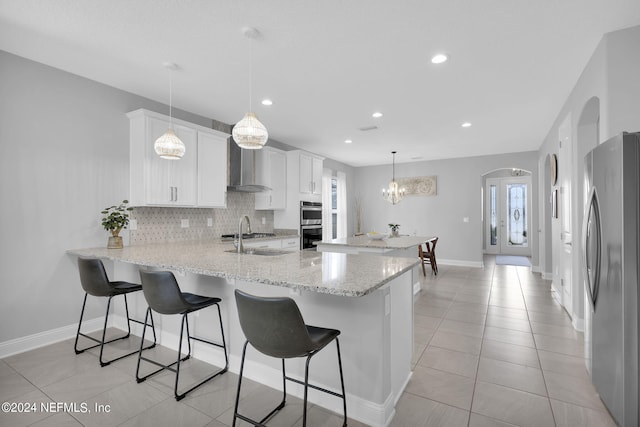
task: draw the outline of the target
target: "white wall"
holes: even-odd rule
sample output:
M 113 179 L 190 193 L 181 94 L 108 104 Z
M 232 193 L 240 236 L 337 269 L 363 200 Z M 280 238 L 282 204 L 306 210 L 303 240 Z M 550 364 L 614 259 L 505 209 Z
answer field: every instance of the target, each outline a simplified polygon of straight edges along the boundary
M 572 267 L 572 315 L 575 326 L 581 329 L 581 324 L 584 317 L 584 295 L 580 256 L 581 252 L 581 230 L 584 204 L 583 183 L 584 168 L 583 163 L 584 156 L 595 146 L 596 140 L 600 143 L 623 131 L 640 131 L 640 78 L 640 56 L 638 52 L 640 44 L 640 25 L 628 29 L 606 34 L 595 50 L 548 133 L 539 151 L 539 166 L 543 170 L 546 157 L 552 153 L 558 153 L 558 134 L 560 125 L 566 117 L 571 116 L 571 134 L 573 142 L 571 181 L 573 222 L 572 233 L 574 237 Z M 586 105 L 592 106 L 594 97 L 598 98 L 600 108 L 599 125 L 594 125 L 581 123 Z M 548 250 L 558 251 L 561 246 L 558 235 L 552 234 L 551 242 L 543 241 L 540 248 L 544 260 Z M 543 217 L 540 224 L 544 227 L 550 227 L 553 220 Z M 554 273 L 558 265 L 545 266 L 545 271 Z M 542 190 L 540 203 L 544 203 L 548 188 Z M 599 133 L 597 138 L 585 136 L 585 132 Z M 557 263 L 559 259 L 554 253 L 552 262 Z
M 363 211 L 363 232 L 371 231 L 388 232 L 387 223 L 400 223 L 400 234 L 413 234 L 439 237 L 437 258 L 465 265 L 479 265 L 483 259 L 483 225 L 481 221 L 482 210 L 481 197 L 482 175 L 497 169 L 508 168 L 518 168 L 533 172 L 532 207 L 531 242 L 533 251 L 532 264 L 537 266 L 538 216 L 535 204 L 538 199 L 537 168 L 537 152 L 532 152 L 519 153 L 408 163 L 396 164 L 396 178 L 437 175 L 437 195 L 426 197 L 409 196 L 396 205 L 392 205 L 381 198 L 381 189 L 387 187 L 392 175 L 391 165 L 356 168 L 355 173 L 355 196 L 361 196 Z M 469 217 L 469 223 L 463 222 L 463 217 Z
M 0 158 L 0 244 L 1 250 L 0 263 L 2 295 L 0 299 L 0 343 L 13 339 L 77 323 L 83 297 L 76 266 L 71 258 L 64 253 L 67 249 L 105 245 L 108 235 L 100 225 L 100 210 L 129 196 L 129 124 L 125 113 L 140 108 L 163 112 L 169 109 L 164 105 L 0 51 L 0 146 L 3 154 Z M 206 126 L 211 126 L 211 120 L 177 111 L 175 116 Z M 98 317 L 103 314 L 98 304 L 91 303 L 88 318 Z

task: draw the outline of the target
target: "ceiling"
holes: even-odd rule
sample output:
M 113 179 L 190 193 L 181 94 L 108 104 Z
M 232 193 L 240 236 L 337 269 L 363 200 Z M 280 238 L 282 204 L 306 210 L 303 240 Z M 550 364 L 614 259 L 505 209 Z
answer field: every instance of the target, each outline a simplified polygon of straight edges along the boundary
M 249 108 L 249 83 L 251 79 L 253 108 L 274 139 L 355 166 L 391 163 L 391 150 L 397 150 L 397 162 L 473 156 L 538 149 L 604 33 L 640 24 L 640 1 L 636 0 L 386 0 L 101 0 L 0 0 L 0 49 L 167 104 L 169 73 L 161 64 L 175 62 L 181 69 L 172 73 L 174 107 L 227 123 L 237 123 Z M 444 51 L 451 58 L 442 65 L 431 64 L 431 56 Z M 260 37 L 252 41 L 243 35 L 243 26 L 259 29 Z M 270 108 L 259 104 L 264 97 L 274 101 Z M 359 127 L 377 126 L 376 130 L 360 131 Z M 371 116 L 377 110 L 384 114 L 379 119 Z M 472 122 L 472 127 L 462 128 L 462 122 Z

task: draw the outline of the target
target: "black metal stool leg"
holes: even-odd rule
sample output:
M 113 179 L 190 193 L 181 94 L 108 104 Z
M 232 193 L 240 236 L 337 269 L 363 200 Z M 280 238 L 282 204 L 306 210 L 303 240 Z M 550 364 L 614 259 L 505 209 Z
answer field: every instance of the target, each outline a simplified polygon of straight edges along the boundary
M 109 362 L 103 362 L 103 357 L 102 359 L 103 353 L 107 326 L 108 322 L 109 310 L 112 297 L 109 297 L 108 300 L 105 317 L 102 335 L 102 339 L 100 344 L 100 348 L 99 361 L 101 368 L 110 364 L 110 360 Z M 127 335 L 122 338 L 124 338 L 129 337 L 129 332 Z
M 342 395 L 343 401 L 343 409 L 344 413 L 343 426 L 347 427 L 347 415 L 346 396 L 344 382 L 342 366 L 341 357 L 340 347 L 338 338 L 336 336 L 336 344 L 338 360 L 339 371 L 340 375 Z
M 82 321 L 86 303 L 88 294 L 86 293 L 85 292 L 80 318 L 78 325 L 77 333 L 75 341 L 74 348 L 76 354 L 79 354 L 85 351 L 87 349 L 79 350 L 78 349 L 78 343 L 79 337 L 81 334 L 80 330 L 81 330 Z

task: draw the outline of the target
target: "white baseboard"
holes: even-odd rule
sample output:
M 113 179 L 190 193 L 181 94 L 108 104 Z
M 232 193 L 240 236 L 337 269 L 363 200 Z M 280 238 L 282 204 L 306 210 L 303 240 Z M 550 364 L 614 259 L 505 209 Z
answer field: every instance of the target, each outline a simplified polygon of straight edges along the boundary
M 442 259 L 438 258 L 436 262 L 440 265 L 444 265 L 457 266 L 466 267 L 483 268 L 484 265 L 482 261 L 475 262 L 473 261 L 456 260 L 446 259 Z
M 78 323 L 39 333 L 7 341 L 0 343 L 0 359 L 52 344 L 72 338 L 76 337 Z M 100 317 L 94 319 L 83 321 L 82 333 L 91 332 L 102 329 L 104 322 L 104 318 Z
M 572 324 L 575 330 L 580 332 L 584 332 L 585 328 L 585 322 L 583 318 L 579 318 L 575 315 L 572 319 Z

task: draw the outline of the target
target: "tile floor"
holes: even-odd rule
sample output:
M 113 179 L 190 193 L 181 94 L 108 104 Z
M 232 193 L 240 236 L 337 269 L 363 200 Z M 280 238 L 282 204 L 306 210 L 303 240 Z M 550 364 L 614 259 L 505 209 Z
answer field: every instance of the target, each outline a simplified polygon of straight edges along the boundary
M 550 283 L 524 267 L 495 265 L 493 257 L 486 257 L 484 269 L 441 266 L 439 275 L 423 278 L 423 289 L 415 300 L 415 333 L 414 374 L 399 402 L 391 426 L 615 426 L 592 386 L 584 368 L 582 335 L 572 329 L 569 317 L 550 295 Z M 0 360 L 0 402 L 32 402 L 39 406 L 41 402 L 84 402 L 91 412 L 54 407 L 48 414 L 41 411 L 18 414 L 0 412 L 0 426 L 199 426 L 222 427 L 231 425 L 237 380 L 236 374 L 228 373 L 213 380 L 178 402 L 172 397 L 172 373 L 162 373 L 138 385 L 134 380 L 136 357 L 130 357 L 100 369 L 93 350 L 77 356 L 73 352 L 73 342 L 69 340 Z M 240 411 L 257 417 L 278 402 L 279 392 L 247 380 L 244 384 Z M 301 426 L 301 400 L 290 396 L 287 406 L 268 423 L 274 426 Z M 316 406 L 310 406 L 308 426 L 340 426 L 342 418 Z M 205 375 L 210 365 L 190 359 L 180 375 L 187 383 Z M 161 347 L 151 350 L 156 357 L 169 360 L 174 354 Z M 109 405 L 109 413 L 96 411 L 96 405 Z M 123 340 L 116 351 L 123 351 L 130 343 Z M 349 426 L 361 426 L 358 422 L 349 419 Z

